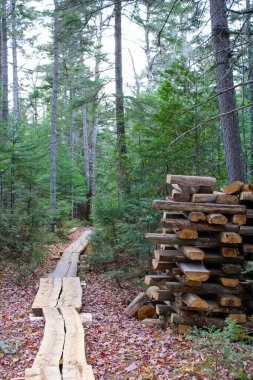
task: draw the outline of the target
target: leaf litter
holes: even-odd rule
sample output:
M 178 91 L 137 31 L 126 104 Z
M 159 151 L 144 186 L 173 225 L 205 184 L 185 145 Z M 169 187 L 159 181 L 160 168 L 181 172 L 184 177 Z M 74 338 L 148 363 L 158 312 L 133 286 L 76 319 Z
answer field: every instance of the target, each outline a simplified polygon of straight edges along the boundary
M 86 354 L 87 362 L 92 366 L 96 380 L 211 380 L 213 377 L 199 370 L 199 366 L 203 359 L 201 352 L 194 350 L 190 341 L 172 334 L 154 326 L 145 326 L 133 317 L 127 317 L 124 311 L 126 307 L 136 295 L 137 289 L 130 285 L 125 289 L 119 289 L 113 280 L 104 278 L 101 272 L 87 272 L 82 280 L 87 281 L 87 287 L 83 293 L 83 306 L 81 312 L 92 313 L 93 320 L 91 325 L 84 324 Z M 54 268 L 56 264 L 52 257 L 56 256 L 72 242 L 77 239 L 85 229 L 81 228 L 69 236 L 70 241 L 64 244 L 56 244 L 49 248 L 43 265 L 38 268 L 35 273 L 22 281 L 18 281 L 16 275 L 6 266 L 0 265 L 0 321 L 0 341 L 16 347 L 16 351 L 9 354 L 0 350 L 0 380 L 24 379 L 25 368 L 31 367 L 40 345 L 43 336 L 44 326 L 43 320 L 31 322 L 29 318 L 31 311 L 31 306 L 37 291 L 40 277 L 44 277 Z M 219 372 L 219 380 L 236 378 L 224 369 Z M 248 373 L 253 374 L 252 363 L 246 362 L 244 366 L 248 368 Z

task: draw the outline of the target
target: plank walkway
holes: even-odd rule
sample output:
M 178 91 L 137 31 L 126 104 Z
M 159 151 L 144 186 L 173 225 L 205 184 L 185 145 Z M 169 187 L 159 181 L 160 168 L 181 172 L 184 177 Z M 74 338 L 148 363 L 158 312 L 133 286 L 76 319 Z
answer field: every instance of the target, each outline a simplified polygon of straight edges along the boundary
M 90 231 L 86 231 L 73 243 L 65 250 L 54 271 L 50 273 L 48 278 L 41 278 L 39 289 L 33 303 L 32 308 L 35 315 L 42 315 L 45 319 L 45 327 L 43 339 L 39 350 L 31 368 L 25 370 L 25 380 L 95 380 L 91 366 L 87 364 L 85 354 L 84 333 L 82 323 L 79 314 L 82 304 L 82 290 L 79 276 L 76 277 L 78 264 L 80 255 L 86 248 Z

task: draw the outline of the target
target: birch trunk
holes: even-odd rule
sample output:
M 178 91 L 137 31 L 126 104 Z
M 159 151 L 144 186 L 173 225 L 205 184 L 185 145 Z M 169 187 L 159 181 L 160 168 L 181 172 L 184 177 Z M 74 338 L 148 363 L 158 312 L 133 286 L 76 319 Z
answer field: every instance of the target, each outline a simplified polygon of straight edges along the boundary
M 228 24 L 226 10 L 226 0 L 210 0 L 210 5 L 211 25 L 213 44 L 216 62 L 216 75 L 217 89 L 220 94 L 218 97 L 219 107 L 221 118 L 221 124 L 227 171 L 228 173 L 228 179 L 230 183 L 237 180 L 244 182 L 246 181 L 246 173 L 240 137 L 238 114 L 236 110 L 236 102 L 233 78 L 233 72 L 230 61 L 231 56 Z M 229 88 L 231 88 L 231 90 L 223 92 Z
M 50 205 L 51 211 L 55 211 L 57 207 L 56 188 L 56 166 L 57 144 L 57 109 L 58 87 L 59 61 L 59 45 L 60 25 L 60 21 L 57 14 L 58 10 L 58 1 L 54 0 L 55 11 L 54 18 L 54 46 L 53 69 L 53 88 L 52 95 L 51 118 L 51 145 L 50 166 L 51 164 L 50 171 Z

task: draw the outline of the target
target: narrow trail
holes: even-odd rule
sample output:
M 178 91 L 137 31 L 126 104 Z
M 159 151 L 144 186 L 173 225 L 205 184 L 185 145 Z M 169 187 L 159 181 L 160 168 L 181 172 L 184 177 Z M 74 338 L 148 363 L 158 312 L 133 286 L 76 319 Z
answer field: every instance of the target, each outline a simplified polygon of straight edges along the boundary
M 87 287 L 83 293 L 83 301 L 82 312 L 92 313 L 93 321 L 91 325 L 84 324 L 87 363 L 92 365 L 96 380 L 205 380 L 211 380 L 211 377 L 201 375 L 195 366 L 203 360 L 201 354 L 191 348 L 189 341 L 171 334 L 170 330 L 164 331 L 156 327 L 144 326 L 134 318 L 130 318 L 125 315 L 125 308 L 138 292 L 130 283 L 122 291 L 111 279 L 105 279 L 102 272 L 81 272 L 78 275 L 87 282 Z M 80 229 L 70 236 L 70 241 L 63 245 L 56 244 L 50 249 L 42 266 L 38 267 L 37 271 L 23 281 L 19 282 L 11 270 L 6 267 L 0 266 L 0 321 L 0 341 L 7 339 L 17 344 L 17 351 L 5 356 L 0 350 L 0 380 L 24 380 L 24 369 L 30 367 L 37 353 L 43 336 L 44 326 L 44 321 L 31 322 L 29 318 L 32 303 L 38 288 L 39 278 L 51 272 L 55 266 L 55 262 L 52 258 L 78 238 L 85 229 Z M 227 379 L 231 380 L 235 378 L 226 371 L 220 371 L 219 380 Z

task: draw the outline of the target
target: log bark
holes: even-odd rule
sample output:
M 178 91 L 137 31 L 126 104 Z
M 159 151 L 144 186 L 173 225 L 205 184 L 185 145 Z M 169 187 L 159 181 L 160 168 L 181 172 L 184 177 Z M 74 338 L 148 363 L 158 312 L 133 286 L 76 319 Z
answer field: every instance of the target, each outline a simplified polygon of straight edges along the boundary
M 172 210 L 188 212 L 194 211 L 210 213 L 216 213 L 239 214 L 246 214 L 246 207 L 242 205 L 230 205 L 206 203 L 201 204 L 201 203 L 197 204 L 190 202 L 178 202 L 158 200 L 154 200 L 152 205 L 154 210 Z
M 242 201 L 253 202 L 253 193 L 251 192 L 241 192 L 240 195 L 240 201 Z
M 172 188 L 183 193 L 186 193 L 192 195 L 190 194 L 194 194 L 198 192 L 200 188 L 199 186 L 187 186 L 175 184 L 172 184 Z
M 239 204 L 239 199 L 237 195 L 220 194 L 217 194 L 216 203 L 219 204 L 235 204 L 233 205 Z
M 196 315 L 189 317 L 182 317 L 175 313 L 171 313 L 171 323 L 174 324 L 183 324 L 187 325 L 200 327 L 207 326 L 215 326 L 219 328 L 223 328 L 225 326 L 225 322 L 224 319 L 220 318 L 213 318 L 205 316 L 200 315 Z
M 192 194 L 191 201 L 194 203 L 215 203 L 217 198 L 217 195 L 215 194 L 194 194 L 193 196 Z
M 219 246 L 219 240 L 213 237 L 201 237 L 197 239 L 194 240 L 180 239 L 175 235 L 170 234 L 166 235 L 160 234 L 151 233 L 147 233 L 145 236 L 147 240 L 151 241 L 156 244 L 175 245 L 181 246 L 184 245 L 200 247 L 200 248 L 203 247 L 210 248 Z
M 171 280 L 174 277 L 171 275 L 146 275 L 144 281 L 145 284 L 151 286 L 155 285 L 156 286 L 161 286 L 165 285 L 166 282 Z
M 139 309 L 148 301 L 149 301 L 149 297 L 143 292 L 140 292 L 135 298 L 128 306 L 125 311 L 125 312 L 128 316 L 132 316 L 136 314 Z
M 233 69 L 230 61 L 231 57 L 231 52 L 229 38 L 229 31 L 227 17 L 227 5 L 225 0 L 210 0 L 211 27 L 213 44 L 216 62 L 216 79 L 218 95 L 219 108 L 221 116 L 221 125 L 222 131 L 223 143 L 229 182 L 237 181 L 246 182 L 246 174 L 240 137 L 238 116 L 236 102 L 233 78 Z
M 173 189 L 172 192 L 172 200 L 178 202 L 186 202 L 190 201 L 190 194 L 184 193 L 181 192 L 175 189 Z
M 167 177 L 167 183 L 171 184 L 175 184 L 187 186 L 207 186 L 214 187 L 216 183 L 216 179 L 212 177 L 206 177 L 192 176 L 176 175 L 172 175 L 168 174 Z
M 187 219 L 179 218 L 173 219 L 175 218 L 162 218 L 160 221 L 161 226 L 169 228 L 180 229 L 188 229 L 195 230 L 199 232 L 219 232 L 226 231 L 235 232 L 239 232 L 239 226 L 231 223 L 228 223 L 224 225 L 220 225 L 210 224 L 202 222 L 192 222 Z M 239 215 L 245 218 L 246 218 L 245 215 Z

